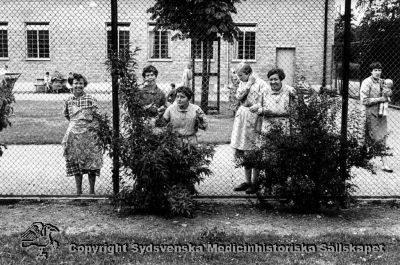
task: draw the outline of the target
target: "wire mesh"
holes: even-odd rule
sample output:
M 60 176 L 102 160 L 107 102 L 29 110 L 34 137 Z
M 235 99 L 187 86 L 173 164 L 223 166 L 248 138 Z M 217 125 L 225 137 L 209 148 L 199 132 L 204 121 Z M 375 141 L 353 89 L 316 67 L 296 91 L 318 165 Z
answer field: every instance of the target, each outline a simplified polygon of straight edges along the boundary
M 397 123 L 399 107 L 399 91 L 398 87 L 399 79 L 398 41 L 399 36 L 398 29 L 399 22 L 398 5 L 397 1 L 352 1 L 352 5 L 350 37 L 350 54 L 349 58 L 350 63 L 349 82 L 349 115 L 348 124 L 360 122 L 361 126 L 366 129 L 367 136 L 373 133 L 372 138 L 376 140 L 382 139 L 386 134 L 386 144 L 390 149 L 392 156 L 384 157 L 384 161 L 379 157 L 372 161 L 377 174 L 372 174 L 364 170 L 355 169 L 355 182 L 359 187 L 358 195 L 365 196 L 398 196 L 400 185 L 397 177 L 399 169 L 398 164 L 398 145 L 397 136 L 399 131 Z M 333 49 L 333 87 L 342 93 L 342 73 L 344 30 L 344 11 L 337 13 L 335 24 L 335 43 Z M 384 79 L 390 79 L 394 82 L 391 88 L 393 94 L 385 101 L 389 104 L 387 116 L 379 117 L 379 104 L 367 104 L 362 101 L 363 95 L 369 99 L 376 99 L 383 96 L 381 89 L 385 87 Z M 375 62 L 380 62 L 381 75 L 374 77 L 376 85 L 372 85 L 369 81 L 373 70 L 369 66 Z M 353 115 L 357 110 L 365 116 Z
M 84 90 L 98 100 L 100 109 L 112 116 L 111 91 L 111 77 L 105 65 L 111 46 L 111 14 L 110 0 L 65 0 L 27 1 L 13 1 L 3 1 L 0 13 L 0 64 L 9 66 L 7 72 L 21 74 L 13 86 L 16 100 L 14 107 L 13 126 L 0 132 L 0 140 L 9 146 L 0 160 L 2 176 L 1 195 L 66 195 L 75 193 L 74 179 L 66 177 L 63 149 L 60 144 L 69 123 L 63 116 L 63 101 L 70 96 L 70 88 L 65 81 L 70 72 L 82 73 L 90 82 Z M 199 143 L 211 143 L 216 145 L 216 154 L 210 167 L 214 174 L 196 187 L 202 196 L 224 196 L 245 195 L 232 190 L 245 179 L 243 169 L 234 167 L 234 151 L 230 145 L 236 109 L 234 95 L 237 88 L 233 71 L 241 61 L 246 60 L 258 76 L 269 84 L 267 72 L 274 67 L 281 67 L 286 75 L 284 83 L 293 87 L 306 83 L 317 92 L 324 83 L 328 89 L 341 92 L 341 45 L 343 40 L 336 38 L 340 28 L 336 26 L 340 17 L 335 0 L 275 1 L 247 0 L 235 4 L 238 12 L 232 16 L 240 31 L 237 39 L 232 43 L 222 40 L 219 47 L 217 38 L 212 43 L 207 64 L 210 73 L 208 103 L 209 129 L 198 132 Z M 139 47 L 137 74 L 140 80 L 143 67 L 150 64 L 158 69 L 157 84 L 166 94 L 171 90 L 171 82 L 178 86 L 184 83 L 183 74 L 189 62 L 194 62 L 193 79 L 195 104 L 200 105 L 202 81 L 204 43 L 200 41 L 182 40 L 173 40 L 174 31 L 154 30 L 155 25 L 147 11 L 155 1 L 139 0 L 135 1 L 119 0 L 118 5 L 118 48 Z M 349 112 L 354 108 L 363 108 L 359 101 L 359 91 L 360 81 L 367 77 L 369 63 L 378 59 L 383 65 L 384 78 L 394 79 L 392 105 L 399 105 L 400 95 L 397 88 L 399 80 L 397 44 L 399 36 L 393 24 L 387 23 L 392 26 L 378 36 L 366 29 L 362 39 L 352 40 L 352 50 Z M 398 154 L 396 122 L 399 110 L 391 107 L 388 119 L 389 136 L 388 143 L 392 148 L 394 156 L 389 158 L 395 173 L 389 174 L 380 170 L 375 176 L 362 169 L 354 169 L 355 174 L 354 183 L 360 187 L 355 195 L 372 196 L 399 196 L 400 184 L 395 175 L 400 169 L 395 163 Z M 102 195 L 112 194 L 112 160 L 105 154 L 101 175 L 96 182 L 96 193 Z M 58 76 L 49 87 L 44 84 L 46 71 L 53 78 Z M 84 182 L 84 193 L 87 193 L 87 178 Z

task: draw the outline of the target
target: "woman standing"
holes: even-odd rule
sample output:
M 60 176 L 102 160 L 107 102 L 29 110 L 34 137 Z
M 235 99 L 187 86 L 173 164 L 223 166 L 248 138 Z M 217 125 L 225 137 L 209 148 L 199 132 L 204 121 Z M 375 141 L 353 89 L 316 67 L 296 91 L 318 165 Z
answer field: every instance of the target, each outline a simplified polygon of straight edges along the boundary
M 389 98 L 392 94 L 392 90 L 387 87 L 383 86 L 383 81 L 381 78 L 382 69 L 382 65 L 378 62 L 374 62 L 369 67 L 371 74 L 371 76 L 363 80 L 360 90 L 360 96 L 361 104 L 365 105 L 366 111 L 366 136 L 375 141 L 380 141 L 386 144 L 387 132 L 387 117 L 379 115 L 379 107 L 380 103 L 388 102 Z M 382 157 L 382 170 L 390 173 L 394 171 L 387 165 L 386 157 Z
M 206 115 L 200 107 L 189 102 L 193 96 L 193 92 L 190 88 L 183 86 L 176 88 L 176 103 L 169 106 L 163 115 L 163 119 L 172 125 L 172 129 L 177 135 L 180 143 L 188 143 L 194 146 L 198 145 L 198 142 L 196 134 L 199 129 L 206 130 L 208 126 L 208 123 Z
M 89 193 L 94 195 L 96 176 L 100 176 L 100 170 L 103 163 L 103 153 L 99 142 L 99 138 L 97 134 L 99 124 L 95 116 L 98 108 L 96 99 L 91 96 L 86 94 L 84 90 L 88 83 L 86 78 L 80 74 L 74 73 L 68 81 L 72 87 L 73 93 L 65 102 L 64 107 L 64 115 L 70 122 L 62 142 L 64 149 L 64 156 L 66 159 L 67 176 L 75 176 L 77 195 L 82 194 L 82 180 L 83 174 L 88 174 L 89 183 L 90 189 Z
M 267 75 L 269 81 L 270 87 L 263 93 L 261 105 L 258 109 L 258 114 L 263 116 L 261 132 L 266 133 L 271 129 L 272 124 L 278 122 L 282 124 L 285 133 L 289 134 L 289 118 L 288 120 L 290 101 L 296 90 L 292 87 L 282 83 L 286 76 L 283 70 L 279 68 L 274 68 L 269 71 Z
M 158 113 L 163 112 L 166 107 L 166 97 L 164 93 L 158 86 L 156 82 L 158 74 L 158 70 L 153 65 L 149 65 L 145 67 L 144 66 L 142 74 L 144 81 L 144 83 L 139 86 L 139 96 L 141 103 L 143 107 L 146 111 L 149 116 L 153 118 L 157 117 Z
M 235 150 L 235 157 L 242 157 L 246 151 L 250 151 L 255 149 L 255 143 L 258 136 L 257 132 L 259 129 L 261 121 L 258 117 L 257 112 L 261 102 L 261 96 L 267 88 L 267 84 L 261 79 L 255 76 L 250 65 L 246 63 L 240 63 L 236 69 L 236 73 L 240 81 L 239 86 L 237 90 L 236 97 L 240 104 L 235 116 L 231 137 L 231 145 Z M 258 186 L 258 182 L 259 170 L 245 166 L 245 179 L 247 180 L 234 189 L 234 191 L 246 191 L 247 194 L 252 194 L 257 192 Z

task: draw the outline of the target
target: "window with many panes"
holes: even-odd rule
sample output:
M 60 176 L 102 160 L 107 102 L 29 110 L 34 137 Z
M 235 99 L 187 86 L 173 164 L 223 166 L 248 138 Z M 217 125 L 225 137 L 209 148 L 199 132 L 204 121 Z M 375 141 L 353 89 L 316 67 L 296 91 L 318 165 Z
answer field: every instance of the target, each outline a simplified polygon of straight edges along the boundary
M 6 22 L 0 22 L 0 59 L 8 59 L 8 27 L 7 29 L 8 23 Z
M 50 59 L 49 34 L 49 22 L 44 22 L 40 23 L 28 22 L 26 25 L 26 29 L 27 51 L 27 59 Z
M 154 25 L 149 24 L 149 60 L 170 60 L 171 58 L 171 31 L 154 30 Z
M 202 57 L 203 51 L 203 46 L 204 42 L 199 40 L 194 42 L 194 45 L 193 49 L 194 53 L 193 53 L 196 60 L 202 60 L 203 56 Z M 213 42 L 211 43 L 209 43 L 209 59 L 214 59 Z
M 126 49 L 129 51 L 130 35 L 130 23 L 124 23 L 120 22 L 122 23 L 118 23 L 118 51 L 122 51 Z M 109 57 L 112 51 L 111 46 L 112 48 L 111 23 L 107 23 L 107 57 Z
M 239 30 L 238 39 L 235 41 L 234 46 L 234 60 L 256 60 L 255 44 L 256 40 L 256 29 L 255 25 L 241 26 L 239 24 Z

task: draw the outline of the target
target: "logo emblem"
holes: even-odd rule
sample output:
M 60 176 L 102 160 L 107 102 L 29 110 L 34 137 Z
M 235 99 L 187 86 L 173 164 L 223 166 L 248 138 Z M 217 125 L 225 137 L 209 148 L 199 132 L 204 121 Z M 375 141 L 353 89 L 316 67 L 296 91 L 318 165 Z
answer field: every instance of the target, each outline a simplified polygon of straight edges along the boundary
M 40 260 L 47 259 L 49 251 L 54 251 L 59 246 L 59 242 L 52 237 L 52 233 L 61 231 L 55 226 L 51 224 L 45 224 L 41 222 L 34 222 L 21 236 L 22 241 L 21 242 L 21 248 L 29 248 L 33 246 L 38 247 L 38 253 L 36 258 Z

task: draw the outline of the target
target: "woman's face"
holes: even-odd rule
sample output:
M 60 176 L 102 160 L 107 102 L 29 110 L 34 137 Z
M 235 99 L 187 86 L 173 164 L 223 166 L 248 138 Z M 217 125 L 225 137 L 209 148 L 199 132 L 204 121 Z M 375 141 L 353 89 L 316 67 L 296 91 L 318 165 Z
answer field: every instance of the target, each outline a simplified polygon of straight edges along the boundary
M 373 69 L 371 73 L 373 78 L 376 79 L 380 78 L 382 71 L 382 69 L 375 68 L 377 69 Z
M 272 89 L 272 90 L 276 91 L 280 90 L 282 86 L 282 82 L 279 77 L 278 74 L 274 74 L 269 77 L 269 82 Z
M 156 79 L 156 75 L 152 72 L 146 72 L 144 77 L 144 81 L 150 84 L 153 84 L 154 83 Z
M 84 80 L 82 79 L 74 79 L 72 84 L 73 92 L 75 96 L 81 96 L 83 94 L 84 86 Z
M 177 93 L 176 99 L 178 106 L 182 108 L 182 107 L 186 107 L 187 106 L 189 102 L 189 98 L 183 93 L 179 92 L 180 93 Z
M 242 71 L 238 71 L 237 74 L 238 77 L 240 81 L 245 82 L 247 82 L 249 78 L 250 74 L 246 74 Z

